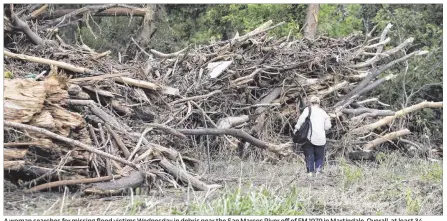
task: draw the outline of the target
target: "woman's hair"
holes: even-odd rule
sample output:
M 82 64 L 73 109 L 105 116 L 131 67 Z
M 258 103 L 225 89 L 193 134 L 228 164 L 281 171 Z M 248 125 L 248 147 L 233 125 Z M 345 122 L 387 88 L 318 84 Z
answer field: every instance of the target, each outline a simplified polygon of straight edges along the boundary
M 316 96 L 311 96 L 309 100 L 311 104 L 320 104 L 320 99 Z

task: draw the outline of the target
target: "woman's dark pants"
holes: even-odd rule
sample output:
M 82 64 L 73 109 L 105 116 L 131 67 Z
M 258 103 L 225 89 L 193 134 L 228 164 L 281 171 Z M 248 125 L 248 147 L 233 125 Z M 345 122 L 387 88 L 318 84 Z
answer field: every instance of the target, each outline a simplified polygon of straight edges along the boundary
M 323 166 L 324 153 L 325 145 L 320 146 L 314 145 L 310 142 L 306 142 L 303 146 L 303 150 L 305 157 L 307 172 L 315 172 L 315 170 L 321 170 Z

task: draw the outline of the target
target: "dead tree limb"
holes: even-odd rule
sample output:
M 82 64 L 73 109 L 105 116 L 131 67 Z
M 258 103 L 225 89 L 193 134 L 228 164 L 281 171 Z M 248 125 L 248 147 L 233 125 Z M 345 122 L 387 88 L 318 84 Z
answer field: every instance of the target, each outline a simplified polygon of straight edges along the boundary
M 129 73 L 120 73 L 116 74 L 106 74 L 97 76 L 78 78 L 74 78 L 69 80 L 70 83 L 77 83 L 81 84 L 95 83 L 95 82 L 103 80 L 107 78 L 112 78 L 116 77 L 127 76 L 131 74 Z
M 238 129 L 230 129 L 210 128 L 207 128 L 203 129 L 177 129 L 177 131 L 186 135 L 230 135 L 244 140 L 249 143 L 262 149 L 266 149 L 281 155 L 284 155 L 283 151 L 284 151 L 287 145 L 276 145 L 267 143 L 252 136 L 246 132 L 242 130 Z
M 400 62 L 407 60 L 411 57 L 417 55 L 422 55 L 427 53 L 427 51 L 415 51 L 400 58 L 390 62 L 387 64 L 373 71 L 365 78 L 352 90 L 339 101 L 334 107 L 346 106 L 353 102 L 354 101 L 353 97 L 356 96 L 358 97 L 359 92 L 363 90 L 373 79 L 394 65 Z M 361 92 L 364 93 L 365 91 Z
M 342 113 L 356 115 L 360 115 L 366 113 L 377 113 L 377 115 L 386 114 L 390 114 L 394 115 L 395 113 L 394 111 L 388 110 L 382 110 L 366 108 L 358 108 L 356 109 L 344 109 L 343 108 Z
M 43 14 L 46 10 L 48 8 L 49 4 L 44 4 L 44 5 L 40 7 L 40 8 L 36 10 L 31 13 L 30 14 L 25 20 L 32 19 L 37 17 Z
M 82 73 L 94 75 L 101 75 L 102 73 L 88 69 L 88 68 L 79 67 L 74 65 L 63 62 L 48 59 L 25 55 L 23 54 L 17 54 L 4 50 L 4 55 L 5 55 L 11 58 L 28 61 L 43 64 L 50 65 L 54 65 L 61 68 L 75 72 L 80 73 Z
M 194 187 L 194 188 L 202 191 L 206 191 L 210 190 L 210 186 L 205 183 L 194 177 L 179 167 L 177 167 L 171 163 L 171 162 L 164 158 L 161 158 L 161 159 L 159 163 L 161 167 L 176 178 L 180 180 L 185 183 L 189 184 Z
M 177 130 L 172 128 L 165 125 L 153 123 L 149 123 L 144 125 L 148 126 L 146 127 L 151 127 L 160 129 L 166 132 L 178 137 L 182 139 L 186 139 L 187 137 L 183 134 Z
M 382 59 L 386 57 L 388 57 L 403 49 L 405 47 L 412 43 L 414 40 L 414 38 L 410 37 L 412 38 L 409 38 L 402 43 L 396 47 L 382 53 L 378 54 L 372 58 L 366 61 L 355 65 L 352 65 L 349 67 L 354 68 L 361 68 L 369 66 L 374 64 Z
M 108 124 L 105 124 L 105 125 L 107 129 L 111 134 L 122 151 L 123 151 L 125 158 L 129 158 L 130 154 L 130 153 L 128 149 L 119 136 Z
M 22 21 L 13 11 L 13 8 L 11 4 L 10 18 L 11 16 L 11 22 L 13 26 L 13 28 L 18 30 L 22 32 L 30 39 L 32 43 L 38 45 L 42 45 L 44 44 L 44 40 L 39 36 L 31 30 L 31 29 L 26 22 Z
M 23 192 L 27 193 L 31 193 L 40 191 L 45 189 L 49 189 L 55 187 L 67 185 L 71 185 L 82 184 L 99 182 L 111 180 L 115 178 L 119 178 L 121 176 L 117 175 L 119 176 L 109 176 L 93 178 L 89 178 L 72 180 L 64 180 L 58 181 L 42 184 L 26 190 Z
M 392 27 L 393 26 L 390 22 L 384 29 L 380 37 L 379 43 L 380 42 L 384 41 L 389 31 Z M 383 45 L 381 45 L 377 48 L 376 53 L 382 53 L 383 49 Z
M 91 12 L 92 17 L 93 16 L 144 16 L 146 12 L 142 9 L 131 8 L 117 7 L 112 7 L 101 11 Z M 60 9 L 50 12 L 44 13 L 33 17 L 36 17 L 40 19 L 52 19 L 62 17 L 71 13 L 79 9 Z M 82 17 L 82 11 L 81 13 L 71 16 L 74 17 Z
M 389 116 L 382 119 L 374 123 L 357 128 L 351 132 L 354 134 L 361 134 L 370 132 L 375 129 L 389 123 L 395 119 L 403 116 L 407 114 L 408 113 L 424 108 L 442 108 L 443 106 L 443 102 L 431 102 L 425 101 L 420 103 L 403 109 L 396 112 L 394 116 Z
M 367 143 L 364 147 L 365 150 L 371 150 L 377 146 L 388 141 L 393 140 L 399 137 L 411 134 L 410 130 L 407 129 L 403 129 L 395 132 L 389 133 L 383 136 L 371 141 Z
M 77 9 L 61 16 L 53 21 L 54 24 L 58 24 L 65 20 L 71 20 L 69 19 L 78 16 L 76 15 L 82 14 L 89 11 L 89 12 L 93 13 L 117 6 L 119 4 L 108 4 L 104 5 L 91 5 L 83 7 L 84 8 Z

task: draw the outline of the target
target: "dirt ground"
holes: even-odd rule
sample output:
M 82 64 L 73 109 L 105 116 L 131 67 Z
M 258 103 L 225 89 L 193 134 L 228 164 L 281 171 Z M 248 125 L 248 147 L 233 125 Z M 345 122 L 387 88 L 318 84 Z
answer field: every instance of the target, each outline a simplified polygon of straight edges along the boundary
M 198 192 L 184 187 L 174 188 L 155 189 L 144 195 L 135 193 L 130 196 L 115 196 L 109 197 L 85 196 L 75 193 L 41 193 L 24 195 L 16 192 L 4 192 L 4 215 L 163 215 L 178 214 L 190 205 L 213 201 L 238 188 L 245 192 L 255 191 L 261 188 L 267 189 L 279 196 L 288 188 L 296 187 L 299 191 L 299 195 L 306 209 L 305 215 L 407 215 L 411 214 L 426 215 L 442 215 L 442 177 L 440 183 L 436 180 L 425 180 L 425 175 L 430 173 L 431 163 L 415 159 L 422 166 L 414 167 L 413 160 L 401 160 L 391 159 L 379 165 L 364 163 L 360 164 L 331 161 L 325 168 L 324 174 L 318 177 L 310 178 L 304 172 L 304 163 L 298 158 L 279 163 L 263 162 L 234 158 L 229 160 L 211 161 L 210 173 L 206 173 L 208 165 L 203 165 L 202 171 L 202 180 L 210 184 L 219 184 L 224 187 L 211 192 Z M 391 170 L 389 164 L 395 164 Z

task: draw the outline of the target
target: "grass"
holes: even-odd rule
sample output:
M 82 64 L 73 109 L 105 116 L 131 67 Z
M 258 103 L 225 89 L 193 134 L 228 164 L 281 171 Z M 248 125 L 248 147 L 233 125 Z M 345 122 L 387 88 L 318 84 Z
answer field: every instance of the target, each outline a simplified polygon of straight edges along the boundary
M 297 160 L 281 161 L 275 164 L 250 160 L 231 159 L 212 162 L 211 173 L 207 173 L 202 179 L 207 183 L 219 183 L 225 187 L 210 193 L 200 192 L 185 189 L 174 189 L 152 190 L 147 194 L 141 194 L 138 189 L 133 196 L 115 197 L 106 201 L 95 198 L 87 198 L 74 195 L 66 196 L 62 214 L 71 215 L 232 215 L 442 215 L 442 196 L 443 192 L 442 179 L 443 170 L 441 162 L 431 162 L 421 159 L 404 157 L 394 153 L 390 154 L 379 154 L 377 162 L 350 162 L 341 158 L 324 167 L 324 176 L 311 180 L 305 175 L 303 162 Z M 60 206 L 54 206 L 62 202 L 62 195 L 54 194 L 47 195 L 24 196 L 19 200 L 8 199 L 8 194 L 5 200 L 5 215 L 60 215 Z
M 305 214 L 305 210 L 304 206 L 305 204 L 300 196 L 297 188 L 293 187 L 289 189 L 282 195 L 276 195 L 273 191 L 266 188 L 265 187 L 259 188 L 250 187 L 247 191 L 243 191 L 241 187 L 234 190 L 228 190 L 223 193 L 222 197 L 210 202 L 205 202 L 195 203 L 184 211 L 175 211 L 174 215 L 301 215 Z

